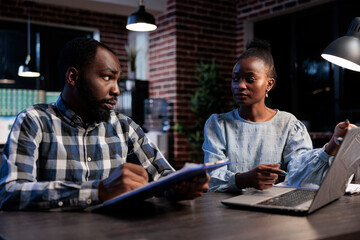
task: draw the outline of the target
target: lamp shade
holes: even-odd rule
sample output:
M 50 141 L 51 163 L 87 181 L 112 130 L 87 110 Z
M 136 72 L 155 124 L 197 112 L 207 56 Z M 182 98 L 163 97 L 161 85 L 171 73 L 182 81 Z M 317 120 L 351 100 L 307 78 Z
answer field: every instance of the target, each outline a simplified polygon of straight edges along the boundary
M 25 64 L 26 65 L 20 65 L 18 71 L 18 75 L 22 77 L 39 77 L 40 75 L 40 73 L 38 72 L 30 66 Z
M 328 61 L 342 67 L 352 70 L 360 72 L 360 17 L 353 18 L 353 20 L 347 32 L 346 36 L 341 37 L 332 42 L 331 44 L 326 47 L 321 56 Z
M 15 79 L 14 81 L 12 74 L 7 70 L 7 66 L 6 64 L 2 65 L 4 66 L 3 71 L 0 72 L 0 84 L 15 84 Z
M 146 12 L 143 3 L 143 1 L 140 1 L 139 5 L 138 10 L 137 12 L 133 13 L 128 17 L 127 22 L 126 28 L 129 30 L 134 31 L 138 31 L 142 32 L 151 31 L 155 30 L 157 27 L 155 24 L 155 20 L 153 16 L 149 13 Z
M 36 70 L 35 66 L 32 65 L 30 60 L 30 56 L 28 55 L 27 57 L 24 65 L 20 65 L 18 69 L 18 75 L 22 77 L 39 77 L 40 75 L 40 73 Z

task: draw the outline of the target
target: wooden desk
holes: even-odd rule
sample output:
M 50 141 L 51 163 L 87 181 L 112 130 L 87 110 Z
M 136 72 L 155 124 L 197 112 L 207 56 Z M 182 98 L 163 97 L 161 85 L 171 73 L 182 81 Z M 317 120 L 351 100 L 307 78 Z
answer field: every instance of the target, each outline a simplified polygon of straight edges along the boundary
M 291 216 L 233 209 L 227 207 L 221 204 L 219 200 L 232 196 L 228 194 L 212 193 L 206 193 L 204 197 L 191 201 L 186 201 L 179 203 L 171 203 L 163 199 L 153 199 L 131 208 L 135 209 L 132 214 L 129 207 L 121 212 L 112 214 L 102 214 L 83 212 L 0 212 L 0 233 L 8 240 L 25 239 L 47 239 L 51 240 L 64 239 L 163 239 L 183 239 L 187 240 L 214 239 L 224 240 L 231 239 L 311 239 L 360 239 L 360 196 L 344 196 L 340 199 L 306 217 Z

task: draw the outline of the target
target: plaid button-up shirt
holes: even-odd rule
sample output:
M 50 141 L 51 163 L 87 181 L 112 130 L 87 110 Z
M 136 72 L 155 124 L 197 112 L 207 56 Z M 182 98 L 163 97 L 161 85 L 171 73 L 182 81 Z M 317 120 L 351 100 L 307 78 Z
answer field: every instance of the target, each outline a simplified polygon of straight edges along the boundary
M 117 112 L 111 112 L 110 121 L 87 126 L 82 122 L 81 118 L 67 108 L 60 96 L 56 103 L 35 105 L 21 112 L 17 117 L 4 147 L 0 175 L 0 209 L 48 209 L 59 208 L 63 210 L 70 208 L 78 208 L 82 209 L 99 203 L 98 196 L 98 186 L 101 180 L 107 178 L 113 170 L 125 162 L 132 162 L 143 166 L 149 174 L 149 181 L 156 180 L 174 170 L 157 148 L 145 135 L 142 129 L 129 118 Z

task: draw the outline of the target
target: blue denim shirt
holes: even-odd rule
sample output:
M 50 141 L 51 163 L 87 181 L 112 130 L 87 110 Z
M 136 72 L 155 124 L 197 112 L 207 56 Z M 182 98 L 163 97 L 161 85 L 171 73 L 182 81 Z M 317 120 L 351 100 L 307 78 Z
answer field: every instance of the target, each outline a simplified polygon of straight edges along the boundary
M 222 114 L 213 114 L 207 121 L 204 130 L 205 140 L 203 144 L 203 149 L 205 156 L 204 162 L 212 162 L 220 160 L 226 157 L 235 163 L 220 168 L 210 172 L 211 179 L 209 183 L 211 191 L 237 191 L 241 190 L 235 185 L 235 174 L 239 172 L 245 172 L 250 170 L 261 164 L 273 164 L 281 162 L 283 170 L 287 171 L 288 175 L 285 180 L 290 186 L 315 187 L 320 184 L 333 158 L 324 151 L 324 147 L 317 149 L 313 149 L 311 140 L 305 126 L 296 117 L 289 113 L 278 110 L 275 116 L 270 120 L 266 122 L 249 122 L 240 117 L 236 108 L 235 110 Z

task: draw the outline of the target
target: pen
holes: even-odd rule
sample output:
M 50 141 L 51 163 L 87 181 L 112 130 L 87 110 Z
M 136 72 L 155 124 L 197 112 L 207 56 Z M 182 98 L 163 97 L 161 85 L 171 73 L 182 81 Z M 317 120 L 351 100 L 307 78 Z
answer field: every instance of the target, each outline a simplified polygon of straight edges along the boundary
M 206 166 L 210 166 L 216 164 L 222 163 L 228 160 L 229 159 L 224 159 L 222 160 L 217 161 L 213 162 L 209 162 L 203 164 Z
M 282 171 L 280 174 L 284 176 L 287 176 L 288 175 L 286 171 Z M 277 163 L 281 165 L 283 163 L 281 162 Z
M 336 141 L 340 143 L 343 141 L 343 138 L 339 137 L 335 139 L 337 140 Z

